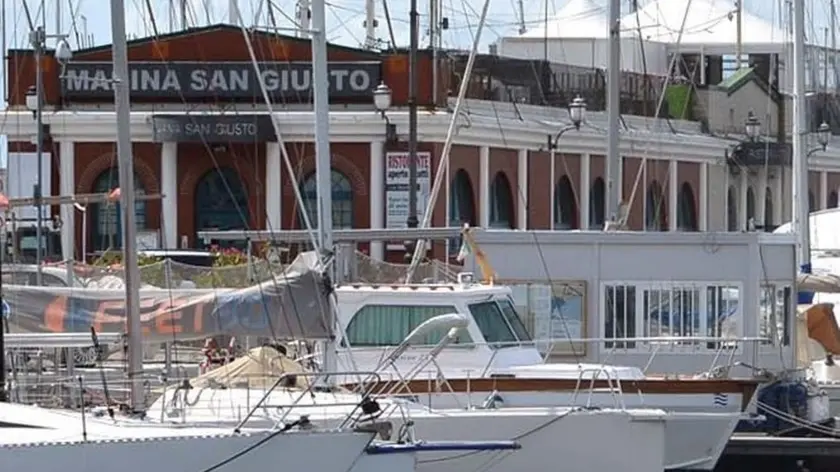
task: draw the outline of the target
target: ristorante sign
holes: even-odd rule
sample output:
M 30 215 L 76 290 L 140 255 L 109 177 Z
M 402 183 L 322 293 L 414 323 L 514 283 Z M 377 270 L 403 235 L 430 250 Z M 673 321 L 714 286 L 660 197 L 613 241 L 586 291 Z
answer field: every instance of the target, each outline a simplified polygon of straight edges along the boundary
M 205 99 L 235 100 L 240 99 L 262 99 L 260 80 L 264 83 L 271 99 L 297 102 L 307 102 L 311 100 L 312 82 L 312 68 L 310 62 L 259 62 L 259 75 L 251 62 L 131 62 L 129 66 L 129 83 L 131 99 L 182 99 L 186 100 Z M 112 63 L 108 62 L 71 62 L 66 65 L 61 83 L 64 99 L 113 99 Z M 328 67 L 330 98 L 369 98 L 380 81 L 380 62 L 331 62 Z

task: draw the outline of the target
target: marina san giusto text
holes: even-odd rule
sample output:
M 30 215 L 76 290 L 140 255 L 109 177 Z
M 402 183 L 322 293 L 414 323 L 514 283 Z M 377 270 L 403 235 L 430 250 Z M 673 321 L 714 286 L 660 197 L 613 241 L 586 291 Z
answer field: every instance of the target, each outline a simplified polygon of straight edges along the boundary
M 246 67 L 218 69 L 197 66 L 188 70 L 182 70 L 159 68 L 139 68 L 130 70 L 130 90 L 136 92 L 176 93 L 181 92 L 250 92 L 259 93 L 259 83 L 254 80 L 257 75 L 255 70 Z M 268 92 L 302 92 L 311 90 L 312 74 L 311 69 L 291 69 L 269 68 L 260 71 L 259 77 Z M 65 88 L 69 91 L 112 91 L 113 80 L 109 69 L 104 68 L 84 68 L 76 69 L 68 68 L 65 74 Z M 330 90 L 339 93 L 345 92 L 356 93 L 370 91 L 374 79 L 366 68 L 339 67 L 329 69 Z

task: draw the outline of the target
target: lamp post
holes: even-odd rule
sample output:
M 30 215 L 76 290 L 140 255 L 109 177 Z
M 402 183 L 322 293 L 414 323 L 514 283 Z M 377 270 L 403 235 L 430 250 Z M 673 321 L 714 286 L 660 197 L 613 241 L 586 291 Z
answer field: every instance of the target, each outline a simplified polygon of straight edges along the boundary
M 556 189 L 555 174 L 556 168 L 555 159 L 558 142 L 564 133 L 572 129 L 579 130 L 581 125 L 585 120 L 587 107 L 585 102 L 579 95 L 568 105 L 569 116 L 572 124 L 565 127 L 555 134 L 547 136 L 548 147 L 550 154 L 550 229 L 554 231 L 555 227 L 556 206 L 555 197 Z
M 386 142 L 394 142 L 397 140 L 396 125 L 392 124 L 387 116 L 387 112 L 390 108 L 392 104 L 392 92 L 389 86 L 382 81 L 373 91 L 373 101 L 376 111 L 379 112 L 386 123 Z
M 749 110 L 747 118 L 745 122 L 745 132 L 749 140 L 753 142 L 758 140 L 760 136 L 761 130 L 761 123 L 752 111 Z
M 818 146 L 810 150 L 806 155 L 806 157 L 809 157 L 816 152 L 821 151 L 825 151 L 832 135 L 832 131 L 829 125 L 824 120 L 819 126 L 816 133 L 817 137 Z
M 43 102 L 43 82 L 41 61 L 46 45 L 47 39 L 58 39 L 55 54 L 56 59 L 63 64 L 72 58 L 72 51 L 66 39 L 66 35 L 53 34 L 46 34 L 43 26 L 39 26 L 30 32 L 29 40 L 33 48 L 36 70 L 36 81 L 35 86 L 28 89 L 26 96 L 26 106 L 33 114 L 36 124 L 36 142 L 37 176 L 33 194 L 37 213 L 36 220 L 36 244 L 37 284 L 42 285 L 43 239 L 43 207 L 42 203 L 43 183 L 43 164 L 42 160 L 44 133 L 44 128 L 42 116 Z

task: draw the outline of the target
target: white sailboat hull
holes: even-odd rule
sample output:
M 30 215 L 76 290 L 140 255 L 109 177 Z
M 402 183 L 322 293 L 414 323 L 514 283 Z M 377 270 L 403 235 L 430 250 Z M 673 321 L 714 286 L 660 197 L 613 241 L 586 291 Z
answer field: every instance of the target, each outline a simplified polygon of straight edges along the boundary
M 725 397 L 708 394 L 653 394 L 639 395 L 625 394 L 621 397 L 627 408 L 654 408 L 669 411 L 665 424 L 665 469 L 671 470 L 689 468 L 696 470 L 712 470 L 721 456 L 742 415 L 740 411 L 741 394 L 730 394 Z M 588 404 L 595 407 L 606 408 L 614 407 L 618 400 L 612 393 L 598 392 L 592 394 L 580 393 L 576 398 L 573 392 L 534 392 L 520 391 L 496 393 L 501 400 L 496 402 L 496 407 L 544 407 L 553 405 Z M 448 391 L 439 393 L 411 395 L 411 399 L 436 409 L 447 408 L 468 408 L 472 406 L 481 406 L 491 392 L 453 393 Z
M 79 411 L 53 410 L 18 404 L 0 404 L 0 462 L 3 470 L 24 470 L 34 472 L 45 472 L 59 469 L 65 472 L 103 471 L 117 469 L 121 472 L 178 472 L 276 470 L 278 463 L 293 470 L 316 470 L 320 472 L 411 472 L 414 468 L 414 453 L 377 455 L 367 455 L 366 449 L 373 439 L 373 433 L 344 430 L 307 431 L 249 430 L 235 435 L 232 428 L 168 425 L 138 419 L 120 418 L 113 420 L 88 414 L 84 421 Z M 317 453 L 327 448 L 330 454 Z
M 0 460 L 5 470 L 26 470 L 34 472 L 43 472 L 60 469 L 64 472 L 83 472 L 112 470 L 116 467 L 122 472 L 165 472 L 204 471 L 219 465 L 214 471 L 242 471 L 273 470 L 280 464 L 289 470 L 310 470 L 340 472 L 352 471 L 351 464 L 357 464 L 360 472 L 378 471 L 392 472 L 396 461 L 400 461 L 399 454 L 376 456 L 368 456 L 364 450 L 371 438 L 371 434 L 335 432 L 302 432 L 275 434 L 264 432 L 250 434 L 183 437 L 176 436 L 132 439 L 103 440 L 84 442 L 8 445 L 0 447 Z M 318 450 L 327 450 L 330 454 L 319 454 Z M 409 472 L 412 468 L 399 470 Z
M 423 453 L 417 456 L 417 472 L 460 472 L 487 469 L 492 463 L 494 472 L 543 472 L 556 469 L 558 461 L 562 461 L 564 471 L 603 472 L 618 470 L 625 472 L 661 472 L 664 467 L 666 424 L 667 413 L 660 410 L 592 410 L 562 407 L 530 408 L 509 408 L 498 410 L 470 410 L 456 409 L 432 411 L 414 404 L 381 399 L 382 412 L 377 421 L 391 421 L 395 437 L 407 421 L 411 421 L 416 439 L 431 441 L 517 441 L 522 447 L 516 451 L 445 452 Z M 152 417 L 189 424 L 235 424 L 248 410 L 245 405 L 256 405 L 263 394 L 259 391 L 244 389 L 206 390 L 201 393 L 189 393 L 190 406 L 183 407 L 183 402 L 173 409 L 172 394 L 155 402 L 148 411 Z M 291 421 L 305 414 L 317 427 L 334 428 L 354 407 L 359 397 L 355 395 L 318 393 L 301 397 L 298 391 L 274 391 L 246 424 L 255 428 L 277 423 L 291 404 L 298 403 L 284 421 Z
M 491 415 L 486 411 L 468 412 L 455 418 L 447 416 L 413 418 L 418 437 L 439 440 L 452 440 L 468 437 L 475 440 L 512 439 L 522 444 L 521 450 L 510 452 L 488 452 L 472 455 L 460 453 L 440 453 L 418 456 L 417 472 L 458 472 L 489 469 L 495 472 L 543 472 L 557 469 L 560 463 L 564 472 L 603 472 L 619 470 L 626 472 L 658 472 L 663 470 L 665 430 L 661 415 L 626 411 L 570 411 L 553 415 L 538 413 L 524 413 Z

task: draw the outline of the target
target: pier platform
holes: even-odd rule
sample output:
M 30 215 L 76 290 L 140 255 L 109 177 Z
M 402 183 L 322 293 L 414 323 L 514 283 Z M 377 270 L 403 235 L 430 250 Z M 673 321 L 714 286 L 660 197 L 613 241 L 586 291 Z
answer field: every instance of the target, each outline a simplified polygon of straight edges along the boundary
M 715 472 L 742 472 L 746 470 L 759 470 L 763 472 L 835 472 L 840 470 L 840 438 L 792 437 L 783 437 L 757 433 L 737 433 L 729 440 L 723 456 L 715 468 Z

